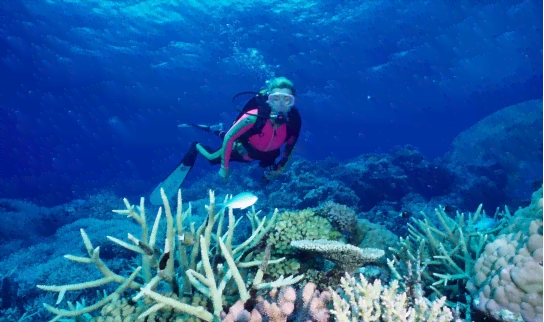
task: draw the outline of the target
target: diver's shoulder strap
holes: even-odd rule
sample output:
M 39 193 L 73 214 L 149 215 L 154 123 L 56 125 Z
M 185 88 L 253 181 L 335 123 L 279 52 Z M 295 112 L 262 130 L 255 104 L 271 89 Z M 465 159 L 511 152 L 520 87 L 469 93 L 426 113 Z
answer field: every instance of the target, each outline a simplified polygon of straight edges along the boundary
M 245 114 L 249 111 L 257 109 L 258 112 L 256 121 L 252 128 L 242 135 L 248 137 L 261 132 L 269 117 L 270 113 L 270 108 L 266 102 L 266 92 L 264 90 L 260 92 L 249 101 L 246 104 L 238 115 L 233 122 L 233 125 Z

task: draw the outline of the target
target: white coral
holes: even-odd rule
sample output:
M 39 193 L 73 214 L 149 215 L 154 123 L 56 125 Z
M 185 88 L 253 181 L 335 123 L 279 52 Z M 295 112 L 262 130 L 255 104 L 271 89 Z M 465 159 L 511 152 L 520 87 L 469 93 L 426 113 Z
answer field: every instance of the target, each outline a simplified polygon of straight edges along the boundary
M 440 322 L 453 321 L 453 313 L 445 304 L 446 298 L 444 297 L 431 302 L 416 292 L 415 296 L 412 298 L 405 292 L 399 292 L 399 286 L 398 281 L 394 281 L 387 287 L 382 287 L 381 281 L 377 280 L 373 283 L 369 283 L 361 273 L 359 282 L 347 273 L 345 277 L 341 279 L 341 292 L 332 291 L 332 295 L 334 308 L 331 312 L 339 322 L 350 322 L 363 321 L 367 322 L 376 321 L 407 322 L 416 322 L 431 321 Z M 413 303 L 409 303 L 412 299 Z
M 360 248 L 353 245 L 347 244 L 341 242 L 321 239 L 316 240 L 304 240 L 292 241 L 290 245 L 301 250 L 319 253 L 325 258 L 334 262 L 343 270 L 347 272 L 353 272 L 366 263 L 374 262 L 384 255 L 384 251 L 380 249 L 370 248 Z

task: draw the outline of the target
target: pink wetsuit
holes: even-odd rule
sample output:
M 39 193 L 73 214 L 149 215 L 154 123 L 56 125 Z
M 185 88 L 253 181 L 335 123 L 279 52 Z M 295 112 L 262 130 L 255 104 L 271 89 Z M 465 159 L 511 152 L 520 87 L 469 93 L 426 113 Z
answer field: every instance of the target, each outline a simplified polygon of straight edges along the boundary
M 286 142 L 287 134 L 287 127 L 285 123 L 276 128 L 275 129 L 269 120 L 267 120 L 261 132 L 253 135 L 248 138 L 248 143 L 258 151 L 266 152 L 278 149 Z M 253 121 L 234 133 L 227 133 L 227 135 L 231 134 L 227 142 L 224 152 L 224 167 L 228 168 L 231 155 L 235 140 L 252 128 L 254 125 Z M 249 114 L 253 115 L 257 115 L 257 110 L 250 110 L 235 123 L 229 132 L 233 131 L 233 128 L 241 122 L 245 120 L 249 117 Z M 296 141 L 296 137 L 292 137 L 287 141 L 293 141 L 292 144 Z M 251 160 L 250 156 L 245 156 L 246 160 Z

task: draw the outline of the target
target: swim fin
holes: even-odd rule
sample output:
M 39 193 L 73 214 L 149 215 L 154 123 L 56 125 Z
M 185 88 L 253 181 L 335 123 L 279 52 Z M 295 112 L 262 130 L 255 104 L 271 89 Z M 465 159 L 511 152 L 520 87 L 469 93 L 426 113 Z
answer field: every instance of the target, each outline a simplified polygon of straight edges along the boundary
M 177 126 L 180 128 L 184 128 L 191 127 L 199 129 L 208 132 L 218 132 L 223 131 L 223 123 L 213 124 L 215 125 L 195 124 L 190 124 L 184 123 Z
M 196 148 L 196 142 L 194 142 L 189 149 L 187 153 L 176 167 L 153 191 L 150 196 L 150 200 L 153 205 L 159 206 L 163 204 L 160 192 L 160 189 L 163 188 L 167 199 L 171 199 L 174 195 L 175 196 L 178 190 L 193 167 L 195 163 L 198 152 Z
M 153 205 L 159 206 L 163 204 L 160 192 L 160 189 L 163 188 L 166 196 L 169 199 L 175 195 L 187 176 L 190 171 L 193 168 L 182 163 L 180 163 L 168 176 L 165 180 L 160 183 L 153 191 L 150 196 L 150 200 Z

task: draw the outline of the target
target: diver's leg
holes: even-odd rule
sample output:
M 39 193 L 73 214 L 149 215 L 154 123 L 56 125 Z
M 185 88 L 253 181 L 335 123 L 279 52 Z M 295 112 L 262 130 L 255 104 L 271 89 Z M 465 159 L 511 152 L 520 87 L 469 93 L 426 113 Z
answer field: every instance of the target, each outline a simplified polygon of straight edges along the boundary
M 180 163 L 184 164 L 186 166 L 190 167 L 194 166 L 197 157 L 199 152 L 197 146 L 200 144 L 195 141 L 196 142 L 192 142 L 188 150 L 183 157 Z
M 198 152 L 208 160 L 211 165 L 216 165 L 221 163 L 221 156 L 224 150 L 221 148 L 213 152 L 209 152 L 212 150 L 210 148 L 201 144 L 197 144 L 197 148 Z M 231 153 L 230 158 L 231 161 L 240 162 L 249 162 L 254 160 L 249 157 L 245 151 L 242 147 L 240 143 L 235 143 L 235 146 Z
M 153 191 L 150 196 L 150 201 L 155 205 L 161 205 L 162 203 L 161 188 L 165 194 L 168 199 L 174 196 L 181 186 L 192 169 L 196 161 L 198 154 L 197 146 L 198 144 L 197 142 L 193 142 L 188 150 L 180 162 L 158 186 Z
M 213 165 L 220 163 L 222 151 L 224 150 L 221 148 L 213 152 L 209 152 L 212 150 L 207 146 L 205 146 L 201 144 L 197 144 L 196 147 L 197 151 Z

